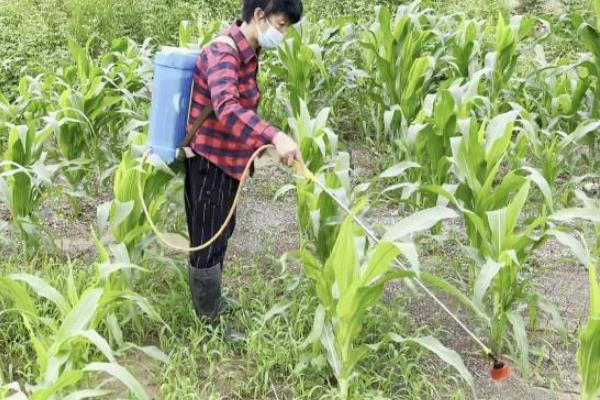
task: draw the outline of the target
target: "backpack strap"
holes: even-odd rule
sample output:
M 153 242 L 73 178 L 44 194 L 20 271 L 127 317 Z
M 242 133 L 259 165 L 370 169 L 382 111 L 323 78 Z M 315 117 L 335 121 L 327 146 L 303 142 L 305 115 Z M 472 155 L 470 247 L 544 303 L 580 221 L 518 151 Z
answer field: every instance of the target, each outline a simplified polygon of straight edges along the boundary
M 201 114 L 190 128 L 187 133 L 182 145 L 184 154 L 186 158 L 193 158 L 195 155 L 189 146 L 192 140 L 196 133 L 202 125 L 209 117 L 213 113 L 213 109 L 212 104 L 207 104 L 209 105 L 205 106 Z M 234 41 L 230 36 L 226 36 L 222 35 L 215 38 L 208 44 L 217 43 L 222 43 L 226 44 L 232 48 L 237 51 L 238 50 L 237 46 Z M 192 86 L 192 94 L 193 92 L 193 88 L 195 85 L 195 81 Z M 191 108 L 191 101 L 190 106 Z

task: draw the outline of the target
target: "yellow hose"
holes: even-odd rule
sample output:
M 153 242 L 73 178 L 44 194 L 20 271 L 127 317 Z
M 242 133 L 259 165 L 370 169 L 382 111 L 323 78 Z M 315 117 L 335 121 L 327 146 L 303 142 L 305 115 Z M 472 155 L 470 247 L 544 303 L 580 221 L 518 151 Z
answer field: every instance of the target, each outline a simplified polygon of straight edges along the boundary
M 247 163 L 242 175 L 236 194 L 229 212 L 224 222 L 218 231 L 207 242 L 195 247 L 180 246 L 169 241 L 165 234 L 159 231 L 152 219 L 149 211 L 144 199 L 141 178 L 141 173 L 137 182 L 139 198 L 145 215 L 148 222 L 159 241 L 171 249 L 189 253 L 204 250 L 217 241 L 220 236 L 224 233 L 234 215 L 241 196 L 241 189 L 249 176 L 252 164 L 261 153 L 267 149 L 275 147 L 270 144 L 261 147 L 254 152 Z M 311 180 L 315 180 L 314 176 L 306 167 L 302 162 L 295 160 L 293 166 L 301 175 Z M 148 150 L 143 156 L 140 163 L 142 168 L 150 153 Z

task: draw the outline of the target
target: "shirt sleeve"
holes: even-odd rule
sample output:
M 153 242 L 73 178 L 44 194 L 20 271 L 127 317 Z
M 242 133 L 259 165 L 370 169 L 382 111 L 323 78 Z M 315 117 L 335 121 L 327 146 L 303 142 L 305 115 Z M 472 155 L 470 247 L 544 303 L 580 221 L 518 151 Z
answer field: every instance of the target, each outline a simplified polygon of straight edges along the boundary
M 239 83 L 240 60 L 237 51 L 226 44 L 218 43 L 210 46 L 207 50 L 207 81 L 215 114 L 220 122 L 229 129 L 232 134 L 240 138 L 253 148 L 257 148 L 263 145 L 270 143 L 278 132 L 276 128 L 259 117 L 256 111 L 245 107 L 240 104 Z

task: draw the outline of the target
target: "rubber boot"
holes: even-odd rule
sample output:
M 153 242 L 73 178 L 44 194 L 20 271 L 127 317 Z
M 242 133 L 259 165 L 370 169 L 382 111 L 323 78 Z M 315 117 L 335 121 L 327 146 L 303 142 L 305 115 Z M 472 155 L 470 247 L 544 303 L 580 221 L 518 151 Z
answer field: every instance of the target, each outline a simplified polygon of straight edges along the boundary
M 221 265 L 216 265 L 210 268 L 202 269 L 189 266 L 189 283 L 193 304 L 198 317 L 206 319 L 208 322 L 213 323 L 218 319 L 224 305 L 221 293 L 222 277 L 222 270 Z

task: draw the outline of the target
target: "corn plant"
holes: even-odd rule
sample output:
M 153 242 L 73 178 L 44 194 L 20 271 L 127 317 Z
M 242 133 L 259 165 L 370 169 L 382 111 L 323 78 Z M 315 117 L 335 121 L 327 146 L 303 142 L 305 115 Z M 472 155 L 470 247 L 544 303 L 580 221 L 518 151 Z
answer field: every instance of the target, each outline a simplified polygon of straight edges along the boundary
M 548 221 L 548 212 L 554 210 L 550 188 L 539 171 L 531 168 L 509 170 L 502 176 L 500 171 L 511 145 L 515 120 L 519 113 L 513 111 L 498 116 L 490 121 L 479 124 L 474 117 L 460 122 L 462 135 L 452 139 L 452 169 L 460 184 L 452 188 L 454 195 L 439 187 L 429 189 L 444 196 L 458 207 L 463 214 L 469 240 L 470 252 L 479 269 L 473 283 L 473 301 L 481 310 L 491 314 L 491 337 L 494 351 L 500 355 L 507 344 L 520 357 L 522 369 L 526 372 L 528 364 L 528 343 L 523 319 L 518 310 L 529 304 L 531 313 L 539 308 L 546 313 L 555 309 L 534 293 L 530 280 L 523 276 L 523 267 L 527 262 L 532 251 L 543 243 Z M 541 207 L 529 219 L 523 215 L 524 206 L 529 202 L 532 183 L 537 185 L 545 200 Z M 487 290 L 491 292 L 488 305 L 485 301 Z M 507 335 L 512 326 L 512 341 Z
M 591 82 L 590 76 L 586 74 L 580 64 L 566 65 L 560 65 L 552 64 L 547 61 L 543 46 L 536 46 L 534 50 L 535 58 L 534 57 L 535 68 L 533 72 L 521 80 L 516 90 L 517 100 L 531 115 L 527 118 L 542 129 L 553 129 L 557 127 L 566 130 L 573 130 L 580 122 L 581 116 L 586 108 L 585 102 L 587 93 Z
M 310 104 L 313 91 L 317 93 L 319 88 L 315 86 L 313 82 L 318 71 L 322 77 L 327 77 L 327 70 L 323 61 L 323 48 L 316 43 L 308 44 L 303 43 L 299 32 L 295 29 L 291 29 L 287 39 L 278 49 L 278 53 L 282 66 L 275 65 L 271 67 L 272 71 L 280 76 L 287 76 L 286 83 L 290 102 L 291 114 L 295 116 L 301 112 L 301 100 Z
M 589 266 L 590 292 L 590 312 L 588 324 L 580 333 L 577 357 L 580 373 L 583 379 L 583 386 L 584 392 L 581 397 L 586 400 L 593 400 L 600 392 L 600 293 L 600 288 L 594 264 Z
M 56 110 L 50 113 L 47 119 L 55 129 L 55 135 L 60 154 L 69 162 L 83 158 L 93 158 L 101 160 L 104 156 L 99 150 L 102 137 L 105 133 L 110 144 L 111 134 L 115 129 L 110 129 L 116 120 L 117 104 L 123 100 L 113 91 L 109 89 L 104 70 L 89 56 L 87 48 L 83 48 L 73 41 L 69 41 L 69 47 L 76 64 L 66 69 L 64 73 L 64 83 L 66 87 L 60 95 Z M 83 175 L 80 170 L 66 174 L 68 182 L 74 186 L 78 184 Z
M 115 352 L 99 330 L 102 325 L 119 325 L 119 321 L 107 319 L 127 305 L 135 305 L 152 320 L 161 321 L 160 317 L 144 297 L 130 291 L 114 289 L 112 285 L 113 276 L 126 269 L 141 269 L 137 266 L 126 264 L 102 264 L 97 266 L 95 274 L 82 292 L 77 290 L 71 269 L 66 279 L 66 293 L 62 293 L 42 279 L 33 275 L 21 273 L 0 276 L 0 300 L 14 304 L 10 312 L 16 312 L 22 319 L 33 346 L 37 358 L 35 383 L 26 387 L 24 393 L 33 399 L 65 398 L 77 383 L 84 383 L 85 374 L 107 373 L 127 386 L 136 398 L 141 399 L 149 398 L 137 380 L 117 362 Z M 166 356 L 155 347 L 142 348 L 128 343 L 131 348 L 138 348 L 162 361 L 167 361 Z M 84 393 L 90 393 L 94 396 L 105 396 L 112 391 L 92 389 L 91 391 L 77 391 L 69 395 L 74 398 L 79 398 Z M 42 300 L 50 303 L 55 312 L 50 315 L 41 315 L 37 303 Z M 31 289 L 40 300 L 34 301 L 30 293 Z M 22 393 L 19 387 L 13 384 L 10 388 Z
M 544 178 L 551 186 L 553 197 L 563 197 L 563 202 L 567 203 L 572 194 L 573 178 L 577 168 L 581 165 L 578 160 L 582 159 L 592 163 L 588 155 L 582 155 L 581 150 L 585 143 L 589 143 L 589 139 L 600 127 L 600 121 L 583 121 L 571 132 L 565 132 L 561 130 L 550 131 L 545 129 L 538 129 L 536 125 L 529 120 L 524 120 L 522 132 L 524 139 L 517 147 L 514 158 L 524 160 L 529 159 L 533 164 L 538 166 Z M 519 162 L 516 159 L 513 163 Z
M 593 77 L 593 83 L 589 84 L 593 94 L 592 98 L 591 113 L 591 118 L 599 118 L 600 114 L 600 23 L 598 23 L 596 27 L 584 23 L 579 27 L 579 31 L 583 44 L 591 53 L 591 57 L 583 63 L 583 67 L 587 70 L 589 76 Z M 598 20 L 600 20 L 600 15 L 597 4 L 595 6 Z
M 195 28 L 188 20 L 181 21 L 179 29 L 179 47 L 201 48 L 208 44 L 223 27 L 225 23 L 224 21 L 215 21 L 207 22 L 201 16 L 196 22 Z
M 315 317 L 313 329 L 305 344 L 320 343 L 326 353 L 329 364 L 337 380 L 341 398 L 346 399 L 349 395 L 349 386 L 359 362 L 375 345 L 364 344 L 357 346 L 365 319 L 380 299 L 386 283 L 392 279 L 416 277 L 416 272 L 398 269 L 392 266 L 393 261 L 402 254 L 414 260 L 415 248 L 411 242 L 397 243 L 384 241 L 377 245 L 370 245 L 364 231 L 353 223 L 352 217 L 348 217 L 342 224 L 332 251 L 328 258 L 323 262 L 314 257 L 307 251 L 300 251 L 297 255 L 302 261 L 305 273 L 313 281 L 319 304 Z M 472 386 L 473 380 L 459 356 L 432 337 L 418 338 L 405 338 L 397 334 L 391 334 L 390 339 L 399 343 L 413 342 L 422 345 L 441 357 L 446 362 L 458 370 L 465 380 Z M 409 227 L 404 220 L 397 230 L 405 237 L 423 228 L 429 227 L 445 218 L 444 212 L 438 212 L 433 221 L 425 221 L 417 217 Z M 358 212 L 365 202 L 361 203 L 353 212 Z
M 104 205 L 99 208 L 100 221 L 109 221 L 112 234 L 117 241 L 124 244 L 129 252 L 131 259 L 137 259 L 142 249 L 138 247 L 150 230 L 150 226 L 147 221 L 143 211 L 138 192 L 138 184 L 140 180 L 145 201 L 154 221 L 161 215 L 161 209 L 166 203 L 165 188 L 174 176 L 174 172 L 169 169 L 156 155 L 151 155 L 144 166 L 140 166 L 140 147 L 144 142 L 145 136 L 140 134 L 133 137 L 133 145 L 123 156 L 121 163 L 116 171 L 113 189 L 114 197 L 113 201 Z
M 447 45 L 451 56 L 447 56 L 447 61 L 451 66 L 455 77 L 469 78 L 475 70 L 479 68 L 479 58 L 481 50 L 480 38 L 481 36 L 481 21 L 469 20 L 460 21 L 460 26 Z
M 436 59 L 430 55 L 430 50 L 436 46 L 435 36 L 429 25 L 429 10 L 422 11 L 418 10 L 418 1 L 407 5 L 400 6 L 393 18 L 388 8 L 382 6 L 376 8 L 376 20 L 364 34 L 361 44 L 365 51 L 365 68 L 369 73 L 367 80 L 367 92 L 376 107 L 372 116 L 376 129 L 376 142 L 400 145 L 403 139 L 407 125 L 411 123 L 417 114 L 430 87 L 436 64 Z M 393 129 L 383 130 L 382 121 L 387 121 L 384 125 Z
M 350 173 L 350 157 L 348 153 L 338 151 L 338 137 L 327 125 L 329 109 L 323 109 L 313 120 L 305 102 L 301 99 L 300 108 L 300 114 L 296 117 L 290 117 L 288 121 L 295 139 L 299 146 L 305 163 L 320 182 L 348 207 L 352 201 L 352 189 Z M 278 195 L 295 188 L 297 196 L 297 209 L 299 225 L 301 236 L 307 243 L 311 243 L 315 246 L 317 255 L 321 260 L 325 260 L 331 252 L 343 213 L 339 206 L 333 199 L 311 180 L 304 177 L 298 177 L 296 184 L 287 186 L 281 189 Z
M 46 155 L 43 151 L 43 145 L 50 132 L 47 128 L 38 132 L 34 126 L 21 126 L 12 126 L 8 136 L 8 145 L 0 165 L 1 170 L 0 177 L 0 198 L 6 205 L 11 213 L 13 223 L 18 229 L 25 244 L 35 247 L 39 244 L 38 239 L 38 230 L 42 227 L 38 213 L 40 205 L 44 197 L 44 191 L 52 182 L 52 178 L 58 166 L 46 165 Z
M 598 255 L 600 255 L 600 202 L 596 199 L 591 199 L 584 193 L 576 190 L 576 196 L 583 204 L 583 208 L 574 208 L 559 210 L 549 218 L 559 225 L 546 233 L 560 243 L 570 249 L 580 263 L 589 270 L 590 290 L 590 312 L 587 326 L 583 327 L 579 334 L 579 346 L 576 357 L 583 383 L 583 391 L 580 398 L 588 400 L 595 399 L 600 391 L 600 287 L 598 283 L 597 272 Z M 588 221 L 595 224 L 596 235 L 595 240 L 595 246 L 590 247 L 585 236 L 578 232 L 579 239 L 568 231 L 573 230 L 572 225 L 566 224 L 576 220 Z

